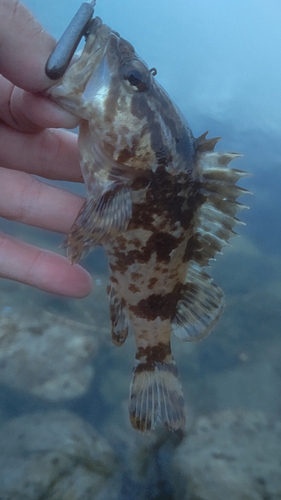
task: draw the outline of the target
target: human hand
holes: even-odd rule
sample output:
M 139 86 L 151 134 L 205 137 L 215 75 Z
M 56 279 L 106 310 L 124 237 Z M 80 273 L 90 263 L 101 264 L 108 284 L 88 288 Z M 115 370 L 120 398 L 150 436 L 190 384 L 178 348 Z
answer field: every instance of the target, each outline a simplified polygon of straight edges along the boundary
M 54 39 L 46 33 L 28 10 L 16 0 L 0 0 L 0 217 L 49 230 L 64 233 L 68 232 L 84 200 L 80 197 L 39 181 L 32 174 L 51 179 L 64 180 L 77 182 L 82 181 L 78 158 L 77 137 L 73 133 L 57 129 L 57 127 L 74 128 L 77 124 L 75 118 L 38 93 L 51 86 L 52 82 L 46 77 L 44 69 L 45 63 L 55 44 Z M 92 284 L 90 275 L 79 265 L 73 265 L 63 256 L 27 244 L 0 232 L 0 277 L 15 280 L 50 292 L 73 297 L 84 297 L 90 293 Z

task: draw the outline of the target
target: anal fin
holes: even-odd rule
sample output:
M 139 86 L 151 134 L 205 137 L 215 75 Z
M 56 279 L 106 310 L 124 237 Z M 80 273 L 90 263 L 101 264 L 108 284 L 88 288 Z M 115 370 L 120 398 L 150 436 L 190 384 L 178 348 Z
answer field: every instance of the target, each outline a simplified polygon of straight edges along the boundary
M 192 341 L 199 340 L 208 334 L 215 325 L 219 318 L 223 310 L 224 304 L 224 295 L 222 291 L 214 282 L 207 273 L 206 273 L 195 264 L 191 260 L 183 289 L 182 296 L 177 305 L 177 313 L 172 323 L 173 332 L 178 337 L 186 341 Z
M 175 363 L 173 359 L 169 362 L 154 362 L 149 365 L 146 363 L 138 363 L 134 369 L 132 382 L 130 387 L 129 408 L 130 420 L 133 427 L 141 432 L 153 430 L 155 428 L 157 421 L 161 422 L 170 430 L 174 431 L 185 426 L 185 409 L 182 388 Z
M 132 211 L 132 204 L 130 191 L 127 186 L 121 186 L 112 182 L 106 190 L 101 193 L 98 187 L 92 195 L 87 198 L 78 215 L 64 244 L 67 249 L 67 254 L 72 263 L 76 262 L 87 255 L 91 248 L 99 244 L 102 244 L 126 229 L 130 220 Z

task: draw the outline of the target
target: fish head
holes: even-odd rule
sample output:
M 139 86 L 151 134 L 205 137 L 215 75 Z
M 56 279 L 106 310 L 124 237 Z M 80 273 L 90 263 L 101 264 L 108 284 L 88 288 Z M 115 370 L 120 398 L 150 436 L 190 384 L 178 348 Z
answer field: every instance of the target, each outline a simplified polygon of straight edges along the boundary
M 117 97 L 130 95 L 135 92 L 143 92 L 148 90 L 151 77 L 151 73 L 145 63 L 136 56 L 133 46 L 100 20 L 96 17 L 86 38 L 86 43 L 81 55 L 67 70 L 60 82 L 51 89 L 51 95 L 57 99 L 60 103 L 85 119 L 92 119 L 92 109 L 100 113 L 100 119 L 106 119 L 106 115 L 118 110 L 106 109 L 106 104 L 112 94 Z M 129 111 L 130 98 L 122 103 L 124 113 L 124 105 Z
M 156 70 L 151 69 L 139 58 L 131 44 L 96 17 L 93 22 L 86 39 L 86 43 L 81 55 L 67 70 L 60 82 L 50 89 L 50 93 L 58 103 L 88 123 L 83 132 L 91 141 L 99 144 L 99 156 L 105 157 L 113 163 L 115 167 L 134 167 L 140 169 L 155 169 L 160 162 L 169 162 L 172 155 L 171 151 L 177 147 L 180 137 L 184 135 L 184 139 L 190 149 L 190 137 L 186 138 L 186 131 L 183 131 L 182 118 L 164 90 L 159 86 L 154 77 Z M 86 128 L 91 132 L 85 133 Z

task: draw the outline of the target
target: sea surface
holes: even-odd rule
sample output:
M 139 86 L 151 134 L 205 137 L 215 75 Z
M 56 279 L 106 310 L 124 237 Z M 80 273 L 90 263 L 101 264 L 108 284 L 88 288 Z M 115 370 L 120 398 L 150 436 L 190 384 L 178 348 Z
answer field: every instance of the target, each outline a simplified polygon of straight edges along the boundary
M 102 250 L 97 248 L 82 264 L 92 273 L 95 286 L 92 295 L 82 300 L 64 299 L 6 280 L 1 281 L 0 326 L 11 329 L 14 340 L 0 348 L 0 423 L 4 427 L 14 421 L 25 426 L 30 414 L 30 427 L 37 426 L 34 415 L 47 415 L 64 412 L 73 417 L 78 426 L 89 425 L 110 448 L 114 462 L 103 458 L 103 481 L 86 496 L 89 477 L 81 476 L 75 487 L 61 485 L 62 471 L 55 482 L 52 475 L 45 478 L 46 465 L 38 472 L 42 488 L 35 489 L 33 465 L 20 462 L 31 485 L 29 490 L 16 478 L 17 489 L 5 490 L 0 478 L 0 495 L 10 500 L 22 499 L 89 498 L 168 500 L 280 499 L 281 452 L 273 446 L 280 439 L 281 403 L 281 154 L 281 90 L 280 37 L 281 3 L 277 0 L 203 0 L 147 1 L 98 0 L 94 13 L 131 43 L 148 66 L 157 68 L 157 79 L 182 111 L 196 137 L 209 130 L 211 137 L 222 136 L 216 150 L 239 152 L 244 155 L 232 165 L 252 174 L 239 183 L 253 194 L 240 198 L 249 208 L 238 215 L 245 224 L 237 228 L 238 234 L 211 265 L 209 271 L 225 293 L 226 307 L 222 317 L 210 336 L 196 344 L 184 344 L 173 338 L 173 349 L 180 373 L 188 408 L 188 426 L 182 435 L 156 433 L 155 437 L 141 436 L 130 428 L 126 405 L 134 357 L 134 341 L 131 337 L 120 350 L 111 345 L 108 303 L 105 291 L 107 280 L 107 262 Z M 55 38 L 59 38 L 81 3 L 73 0 L 24 0 L 25 4 Z M 2 221 L 2 230 L 40 246 L 59 252 L 63 236 Z M 20 444 L 13 448 L 13 460 L 7 474 L 12 476 L 19 453 Z M 45 348 L 36 337 L 36 353 L 32 352 L 32 333 L 41 331 Z M 51 328 L 63 335 L 56 346 L 56 335 L 49 341 Z M 236 448 L 234 426 L 238 435 L 248 436 Z M 210 437 L 211 450 L 202 438 L 202 427 Z M 81 187 L 64 183 L 61 187 L 81 192 Z M 59 484 L 61 496 L 55 496 L 53 484 Z M 72 464 L 71 475 L 75 484 L 76 465 Z M 199 460 L 202 447 L 210 454 Z M 76 333 L 82 323 L 80 341 Z M 0 442 L 0 458 L 5 451 Z

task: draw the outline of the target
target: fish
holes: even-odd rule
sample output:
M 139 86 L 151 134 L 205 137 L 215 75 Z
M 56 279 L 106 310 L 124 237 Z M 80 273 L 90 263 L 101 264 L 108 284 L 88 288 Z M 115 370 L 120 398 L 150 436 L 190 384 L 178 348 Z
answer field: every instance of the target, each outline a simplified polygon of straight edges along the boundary
M 97 245 L 102 245 L 108 257 L 109 273 L 108 295 L 113 343 L 119 347 L 123 345 L 129 333 L 135 334 L 136 352 L 129 397 L 129 415 L 132 426 L 140 432 L 154 430 L 159 423 L 172 431 L 183 428 L 187 419 L 182 386 L 171 348 L 171 333 L 184 341 L 197 341 L 208 335 L 217 322 L 224 308 L 224 294 L 205 270 L 209 263 L 235 233 L 234 226 L 240 222 L 236 214 L 245 206 L 236 200 L 248 191 L 236 184 L 247 173 L 230 167 L 230 162 L 242 155 L 235 153 L 214 151 L 219 138 L 207 138 L 207 132 L 196 139 L 180 111 L 157 81 L 155 68 L 150 69 L 136 53 L 133 46 L 103 22 L 96 16 L 91 23 L 81 55 L 69 66 L 64 75 L 49 91 L 53 100 L 80 119 L 78 143 L 81 169 L 87 193 L 87 197 L 66 239 L 67 256 L 75 264 Z

